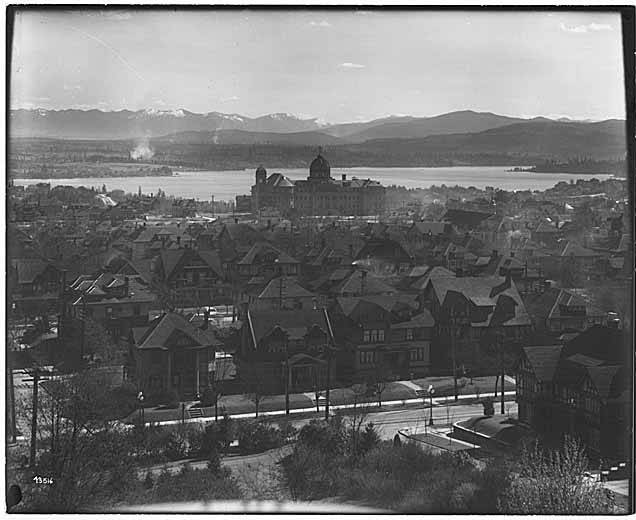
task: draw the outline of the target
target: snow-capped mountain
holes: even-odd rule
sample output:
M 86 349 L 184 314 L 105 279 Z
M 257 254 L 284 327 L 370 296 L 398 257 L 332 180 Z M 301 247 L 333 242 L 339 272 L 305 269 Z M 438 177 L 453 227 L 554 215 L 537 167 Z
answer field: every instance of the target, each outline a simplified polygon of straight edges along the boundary
M 196 113 L 181 108 L 174 110 L 147 109 L 136 111 L 125 110 L 108 112 L 97 110 L 87 110 L 69 109 L 65 110 L 19 109 L 10 111 L 10 133 L 12 137 L 36 137 L 74 139 L 126 139 L 144 137 L 155 137 L 190 131 L 240 130 L 254 132 L 294 133 L 299 132 L 312 131 L 322 128 L 316 119 L 303 119 L 293 115 L 284 113 L 271 114 L 255 118 L 251 118 L 237 114 L 227 114 L 218 112 Z

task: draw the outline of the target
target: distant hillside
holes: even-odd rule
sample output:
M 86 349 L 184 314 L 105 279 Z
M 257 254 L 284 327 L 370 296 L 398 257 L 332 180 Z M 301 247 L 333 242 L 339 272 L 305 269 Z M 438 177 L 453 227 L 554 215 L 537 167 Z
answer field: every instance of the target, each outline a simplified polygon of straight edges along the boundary
M 401 123 L 411 121 L 417 118 L 411 116 L 388 116 L 390 117 L 381 118 L 366 122 L 346 123 L 326 126 L 320 131 L 336 137 L 345 137 L 360 133 L 366 130 L 388 123 Z
M 251 132 L 240 130 L 220 130 L 212 132 L 194 131 L 182 132 L 153 139 L 151 143 L 192 144 L 237 145 L 250 145 L 257 144 L 303 146 L 321 146 L 342 144 L 342 140 L 330 135 L 315 131 L 291 133 Z
M 376 139 L 408 139 L 421 138 L 433 135 L 438 135 L 479 132 L 520 122 L 527 122 L 527 120 L 488 113 L 481 113 L 468 110 L 455 112 L 427 118 L 414 118 L 404 121 L 391 121 L 348 135 L 349 139 L 359 142 Z
M 626 151 L 625 126 L 623 121 L 613 120 L 596 123 L 524 122 L 475 133 L 431 136 L 416 143 L 409 139 L 410 146 L 418 146 L 439 152 L 460 151 L 467 153 L 501 153 L 519 155 L 523 154 L 546 158 L 567 159 L 574 157 L 590 157 L 596 159 L 609 159 L 622 158 Z
M 313 131 L 321 128 L 316 119 L 302 119 L 292 115 L 278 113 L 255 118 L 250 118 L 236 114 L 226 114 L 215 112 L 200 114 L 181 109 L 170 111 L 147 110 L 133 111 L 126 110 L 111 112 L 96 110 L 26 110 L 10 110 L 10 136 L 15 137 L 41 137 L 67 139 L 96 139 L 100 140 L 121 139 L 132 139 L 146 137 L 157 137 L 185 131 L 209 131 L 233 129 L 257 132 L 275 132 L 279 133 Z

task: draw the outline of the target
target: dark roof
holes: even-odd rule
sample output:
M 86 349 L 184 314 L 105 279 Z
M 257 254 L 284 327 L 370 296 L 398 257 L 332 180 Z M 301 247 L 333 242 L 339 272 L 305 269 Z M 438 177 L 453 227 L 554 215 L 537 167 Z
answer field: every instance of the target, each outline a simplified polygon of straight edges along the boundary
M 358 305 L 365 302 L 379 307 L 388 312 L 392 312 L 402 307 L 408 307 L 412 310 L 417 308 L 416 298 L 414 295 L 402 294 L 397 294 L 386 296 L 380 295 L 372 296 L 372 295 L 360 297 L 338 297 L 336 300 L 345 315 L 350 316 Z
M 47 269 L 51 264 L 39 259 L 16 259 L 12 260 L 12 264 L 17 273 L 18 283 L 31 283 Z
M 196 345 L 203 346 L 220 346 L 221 344 L 210 330 L 202 330 L 195 327 L 190 323 L 180 314 L 170 312 L 161 316 L 152 322 L 137 345 L 141 349 L 160 349 L 167 350 L 170 346 L 170 339 L 176 333 L 182 334 L 191 339 Z
M 508 257 L 502 257 L 500 262 L 498 266 L 497 273 L 502 269 L 506 270 L 511 269 L 524 269 L 525 265 L 519 258 L 507 256 Z
M 605 366 L 588 366 L 587 371 L 600 396 L 604 398 L 610 397 L 610 395 L 615 396 L 620 392 L 616 391 L 623 388 L 622 382 L 614 381 L 621 370 L 621 366 Z
M 582 296 L 563 289 L 561 289 L 552 307 L 548 317 L 550 319 L 561 318 L 561 306 L 572 307 L 574 306 L 579 307 L 585 307 L 586 311 L 586 316 L 595 316 L 604 315 L 603 312 L 590 306 Z
M 263 240 L 263 236 L 261 232 L 249 224 L 241 223 L 227 223 L 221 232 L 225 231 L 230 239 L 242 243 L 252 243 L 259 240 Z
M 468 300 L 481 307 L 492 307 L 492 311 L 484 322 L 479 322 L 479 326 L 486 326 L 497 324 L 506 326 L 530 325 L 531 321 L 521 298 L 513 281 L 503 277 L 495 276 L 484 276 L 482 277 L 471 277 L 453 278 L 449 277 L 431 278 L 430 282 L 439 302 L 443 305 L 448 292 L 451 291 L 462 294 Z M 500 314 L 502 309 L 499 304 L 501 296 L 512 299 L 514 303 L 514 316 Z
M 427 309 L 423 309 L 422 312 L 414 316 L 409 320 L 404 322 L 400 322 L 393 325 L 392 326 L 393 329 L 423 328 L 429 328 L 435 326 L 435 321 L 432 315 Z
M 237 263 L 240 265 L 251 265 L 261 253 L 274 252 L 279 262 L 283 264 L 295 264 L 300 263 L 296 259 L 268 243 L 263 242 L 259 242 L 254 244 L 242 259 Z
M 204 250 L 206 251 L 198 251 L 196 252 L 201 259 L 220 277 L 224 276 L 221 260 L 217 251 Z
M 272 279 L 258 296 L 259 299 L 277 299 L 282 296 L 283 299 L 288 298 L 311 298 L 315 294 L 302 287 L 294 278 L 285 276 Z
M 567 358 L 568 361 L 576 363 L 580 365 L 592 367 L 602 365 L 604 361 L 594 358 L 592 358 L 583 354 L 577 353 Z
M 463 227 L 475 228 L 479 226 L 480 222 L 492 215 L 492 213 L 454 209 L 448 209 L 442 219 L 458 226 Z
M 178 249 L 174 250 L 161 251 L 161 261 L 163 268 L 166 281 L 173 275 L 176 268 L 182 261 L 188 262 L 197 256 L 220 277 L 224 275 L 219 254 L 215 251 L 196 251 L 192 249 Z
M 532 367 L 537 380 L 541 382 L 548 382 L 552 380 L 559 362 L 562 350 L 562 346 L 534 346 L 524 347 L 523 351 L 528 361 Z
M 590 249 L 585 248 L 579 244 L 571 241 L 568 241 L 562 248 L 560 252 L 560 256 L 589 257 L 594 257 L 601 256 L 600 254 Z
M 559 233 L 560 231 L 556 226 L 555 224 L 550 222 L 545 221 L 541 221 L 535 230 L 536 233 Z
M 383 294 L 391 294 L 396 292 L 395 288 L 387 284 L 380 279 L 374 276 L 369 274 L 363 277 L 363 270 L 355 270 L 333 289 L 335 293 L 343 295 L 350 294 L 378 295 Z
M 455 273 L 441 266 L 434 266 L 430 271 L 430 272 L 420 279 L 415 281 L 411 286 L 411 288 L 419 290 L 423 290 L 427 285 L 429 280 L 433 278 L 448 277 L 456 277 Z
M 250 310 L 248 313 L 248 321 L 257 342 L 271 333 L 274 329 L 278 327 L 289 334 L 290 339 L 302 339 L 315 325 L 326 334 L 329 334 L 329 327 L 325 317 L 325 309 L 311 310 L 297 310 L 289 311 L 285 310 L 269 311 L 262 311 Z
M 266 182 L 270 186 L 278 188 L 293 188 L 294 184 L 291 180 L 280 173 L 274 173 L 270 175 Z
M 185 254 L 185 250 L 165 250 L 167 251 L 162 251 L 160 256 L 161 260 L 161 264 L 163 268 L 164 279 L 166 280 L 170 278 L 175 270 L 177 266 Z
M 408 278 L 418 278 L 423 276 L 431 269 L 430 266 L 424 265 L 420 265 L 412 268 L 410 272 L 407 275 Z
M 608 364 L 623 364 L 627 358 L 631 345 L 631 339 L 627 331 L 604 326 L 593 326 L 575 337 L 575 338 L 565 344 L 563 353 L 564 357 L 569 357 L 577 353 L 601 360 Z
M 452 229 L 450 224 L 448 222 L 428 221 L 423 221 L 421 222 L 416 222 L 413 224 L 413 228 L 420 233 L 424 235 L 439 235 L 447 233 L 450 233 Z

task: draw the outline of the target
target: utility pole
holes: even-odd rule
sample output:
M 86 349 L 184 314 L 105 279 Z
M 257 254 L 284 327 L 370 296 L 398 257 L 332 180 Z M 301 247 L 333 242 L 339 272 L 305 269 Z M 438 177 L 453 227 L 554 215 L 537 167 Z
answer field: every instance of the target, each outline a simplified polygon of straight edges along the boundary
M 82 296 L 82 318 L 81 335 L 80 366 L 83 361 L 83 358 L 85 350 L 85 339 L 86 317 L 86 302 L 84 296 Z
M 505 407 L 504 384 L 505 371 L 504 354 L 504 346 L 503 335 L 502 333 L 498 336 L 499 342 L 500 351 L 501 359 L 501 375 L 500 373 L 501 389 L 500 395 L 501 403 L 501 414 L 503 415 L 505 412 Z
M 32 415 L 31 434 L 30 457 L 30 467 L 34 469 L 36 460 L 36 446 L 37 424 L 38 391 L 39 379 L 40 376 L 38 367 L 36 366 L 33 372 L 33 384 Z
M 11 362 L 12 355 L 12 351 L 10 349 L 7 353 L 7 363 L 9 390 L 10 408 L 11 434 L 12 444 L 17 442 L 16 428 L 15 401 L 13 369 Z
M 286 415 L 289 415 L 290 411 L 289 381 L 290 374 L 289 371 L 289 347 L 287 342 L 285 346 L 286 359 L 285 364 L 285 412 Z
M 325 398 L 326 396 L 325 409 L 325 420 L 328 421 L 329 419 L 329 411 L 330 389 L 330 382 L 331 360 L 331 350 L 329 346 L 327 346 L 326 355 L 327 353 L 327 366 L 326 383 Z
M 456 334 L 457 332 L 456 327 L 457 321 L 455 315 L 454 309 L 452 307 L 450 311 L 449 324 L 449 328 L 451 343 L 452 369 L 453 373 L 454 387 L 454 397 L 455 401 L 458 401 L 458 383 L 457 379 L 456 358 Z

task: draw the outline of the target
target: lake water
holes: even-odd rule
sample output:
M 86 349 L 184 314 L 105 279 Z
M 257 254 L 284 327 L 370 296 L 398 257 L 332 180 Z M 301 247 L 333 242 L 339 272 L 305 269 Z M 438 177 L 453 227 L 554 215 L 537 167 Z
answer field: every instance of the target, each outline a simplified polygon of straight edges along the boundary
M 546 190 L 561 181 L 596 178 L 602 180 L 609 178 L 609 175 L 597 175 L 554 173 L 507 172 L 511 167 L 480 167 L 398 168 L 332 168 L 332 178 L 340 179 L 342 174 L 346 174 L 348 179 L 355 177 L 362 179 L 368 178 L 379 181 L 386 186 L 393 185 L 405 186 L 409 188 L 426 188 L 434 185 L 461 186 L 483 188 L 490 186 L 510 191 L 517 190 Z M 143 193 L 156 193 L 159 187 L 168 195 L 205 200 L 210 200 L 213 195 L 216 200 L 233 200 L 236 195 L 249 194 L 255 179 L 255 170 L 240 170 L 236 171 L 211 171 L 181 172 L 171 177 L 142 177 L 50 179 L 15 179 L 15 185 L 27 185 L 39 182 L 50 182 L 52 186 L 62 185 L 94 187 L 100 188 L 105 184 L 108 190 L 121 189 L 130 193 L 137 193 L 140 186 Z M 267 173 L 279 172 L 294 180 L 307 178 L 308 168 L 272 170 Z

